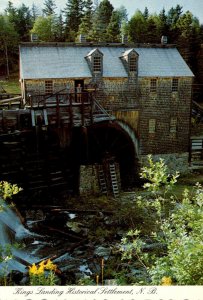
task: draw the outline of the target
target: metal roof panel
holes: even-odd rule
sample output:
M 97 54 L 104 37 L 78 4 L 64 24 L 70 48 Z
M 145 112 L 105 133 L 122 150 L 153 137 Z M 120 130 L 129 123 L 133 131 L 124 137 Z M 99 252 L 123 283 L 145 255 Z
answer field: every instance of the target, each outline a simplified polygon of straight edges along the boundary
M 23 45 L 20 46 L 20 76 L 24 79 L 33 79 L 76 78 L 88 78 L 92 77 L 88 64 L 85 58 L 91 51 L 95 49 L 95 46 L 69 46 L 52 45 L 43 46 L 33 45 L 29 46 Z M 165 48 L 135 47 L 134 50 L 139 54 L 138 67 L 138 77 L 177 77 L 182 76 L 191 77 L 193 74 L 185 62 L 176 48 Z M 103 77 L 127 77 L 126 71 L 120 58 L 127 50 L 132 50 L 132 46 L 130 49 L 124 46 L 96 46 L 103 55 Z

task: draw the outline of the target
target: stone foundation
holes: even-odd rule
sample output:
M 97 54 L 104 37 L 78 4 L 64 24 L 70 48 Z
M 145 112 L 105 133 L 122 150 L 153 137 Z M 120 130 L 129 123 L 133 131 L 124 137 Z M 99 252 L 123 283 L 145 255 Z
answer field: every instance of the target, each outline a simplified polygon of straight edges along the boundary
M 189 153 L 173 153 L 171 154 L 164 154 L 152 155 L 154 161 L 158 161 L 160 159 L 164 159 L 166 165 L 168 166 L 169 172 L 174 173 L 177 171 L 178 171 L 183 175 L 189 173 L 189 162 L 188 164 L 189 158 Z M 141 166 L 143 166 L 147 164 L 148 157 L 147 155 L 143 155 L 140 160 Z
M 81 165 L 80 168 L 80 183 L 79 187 L 80 195 L 88 195 L 99 194 L 100 192 L 99 184 L 98 180 L 97 171 L 96 165 Z
M 108 164 L 104 165 L 100 165 L 96 164 L 94 165 L 84 165 L 80 166 L 80 185 L 79 187 L 80 195 L 95 195 L 102 194 L 102 191 L 99 182 L 98 171 L 99 167 L 102 167 L 105 175 L 106 185 L 106 194 L 109 195 L 113 195 L 112 185 L 112 181 L 110 173 L 109 165 Z M 118 185 L 118 189 L 120 192 L 121 186 L 120 171 L 119 164 L 115 162 L 115 169 L 117 185 Z

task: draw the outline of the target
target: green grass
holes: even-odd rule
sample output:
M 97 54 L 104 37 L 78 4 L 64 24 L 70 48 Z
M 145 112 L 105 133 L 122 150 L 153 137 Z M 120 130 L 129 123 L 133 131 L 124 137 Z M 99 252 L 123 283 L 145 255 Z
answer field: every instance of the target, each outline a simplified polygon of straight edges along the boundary
M 0 93 L 2 92 L 1 89 L 1 87 L 5 90 L 7 94 L 20 94 L 21 92 L 20 85 L 19 81 L 18 74 L 13 74 L 13 76 L 12 74 L 8 80 L 0 80 Z

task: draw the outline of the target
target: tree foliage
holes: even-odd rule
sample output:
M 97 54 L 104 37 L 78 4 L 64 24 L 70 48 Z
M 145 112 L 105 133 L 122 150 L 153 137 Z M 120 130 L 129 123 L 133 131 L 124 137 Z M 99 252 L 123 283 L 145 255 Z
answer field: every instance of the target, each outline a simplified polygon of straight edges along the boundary
M 77 35 L 78 30 L 81 23 L 82 17 L 83 16 L 84 2 L 81 0 L 68 0 L 65 7 L 63 11 L 65 19 L 64 26 L 65 24 L 65 30 L 66 40 L 73 41 L 74 41 Z
M 44 4 L 43 13 L 45 16 L 49 16 L 55 14 L 56 6 L 55 1 L 53 0 L 45 0 Z
M 103 42 L 107 40 L 107 28 L 110 22 L 114 8 L 113 7 L 109 0 L 105 0 L 101 1 L 98 7 L 95 12 L 94 16 L 92 33 L 91 36 L 92 39 L 96 41 Z

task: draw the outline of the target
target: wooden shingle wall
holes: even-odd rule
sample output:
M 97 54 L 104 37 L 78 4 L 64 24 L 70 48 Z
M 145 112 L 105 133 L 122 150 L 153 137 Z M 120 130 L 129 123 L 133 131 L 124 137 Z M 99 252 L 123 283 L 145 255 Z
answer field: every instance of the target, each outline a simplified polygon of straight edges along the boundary
M 150 92 L 149 85 L 149 80 L 145 79 L 144 80 L 140 79 L 139 83 L 140 89 L 140 96 L 139 100 L 140 108 L 140 115 L 139 132 L 141 147 L 141 154 L 147 154 L 149 153 L 154 154 L 179 153 L 188 152 L 189 143 L 190 121 L 191 91 L 191 86 L 192 80 L 189 79 L 179 78 L 179 92 L 171 92 L 171 78 L 162 78 L 164 79 L 157 78 L 157 92 Z M 154 131 L 149 127 L 152 122 L 151 120 L 156 123 L 156 127 Z M 176 124 L 174 124 L 174 120 L 176 120 Z

